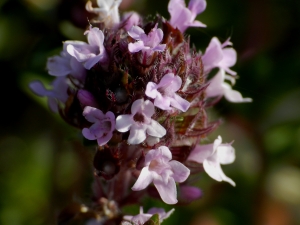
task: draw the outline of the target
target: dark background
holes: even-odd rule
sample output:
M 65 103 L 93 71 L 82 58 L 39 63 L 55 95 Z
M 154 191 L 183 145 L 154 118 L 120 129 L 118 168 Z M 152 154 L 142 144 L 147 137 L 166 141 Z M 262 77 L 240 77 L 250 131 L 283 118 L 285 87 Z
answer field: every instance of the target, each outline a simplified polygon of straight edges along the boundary
M 224 172 L 236 182 L 237 186 L 233 187 L 227 183 L 214 181 L 205 174 L 200 175 L 200 181 L 196 184 L 203 190 L 203 198 L 187 206 L 175 206 L 175 213 L 162 224 L 219 225 L 245 225 L 250 224 L 261 225 L 300 225 L 300 48 L 300 0 L 207 0 L 207 10 L 196 18 L 208 26 L 204 29 L 188 29 L 187 33 L 191 34 L 191 41 L 200 50 L 204 51 L 211 38 L 217 36 L 222 42 L 230 36 L 238 55 L 238 62 L 233 68 L 238 74 L 239 78 L 234 88 L 242 93 L 244 97 L 253 97 L 253 103 L 235 104 L 223 100 L 208 114 L 212 119 L 222 117 L 224 122 L 211 136 L 211 141 L 220 133 L 225 143 L 234 140 L 237 158 L 233 165 L 223 166 Z M 94 151 L 82 146 L 76 130 L 64 123 L 58 115 L 51 113 L 46 104 L 46 99 L 33 95 L 28 88 L 28 83 L 36 78 L 48 82 L 53 78 L 47 74 L 45 67 L 47 58 L 60 52 L 64 40 L 85 40 L 83 33 L 87 24 L 87 18 L 92 18 L 84 11 L 85 0 L 0 0 L 0 103 L 1 109 L 0 128 L 0 225 L 48 225 L 55 224 L 55 217 L 62 208 L 72 202 L 88 201 L 91 193 L 92 172 L 91 159 Z M 144 15 L 159 13 L 168 19 L 167 0 L 138 0 L 130 2 L 124 0 L 121 11 L 135 10 Z M 145 209 L 159 205 L 169 210 L 173 207 L 149 200 L 145 202 Z M 138 213 L 138 206 L 126 210 Z

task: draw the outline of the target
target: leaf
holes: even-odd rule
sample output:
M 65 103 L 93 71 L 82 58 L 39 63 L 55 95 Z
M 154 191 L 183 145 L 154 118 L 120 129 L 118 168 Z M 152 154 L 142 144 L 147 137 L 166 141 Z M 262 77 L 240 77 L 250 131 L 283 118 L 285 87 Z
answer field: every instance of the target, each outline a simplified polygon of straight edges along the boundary
M 154 214 L 148 221 L 143 224 L 146 225 L 160 225 L 159 219 L 159 215 L 158 214 Z

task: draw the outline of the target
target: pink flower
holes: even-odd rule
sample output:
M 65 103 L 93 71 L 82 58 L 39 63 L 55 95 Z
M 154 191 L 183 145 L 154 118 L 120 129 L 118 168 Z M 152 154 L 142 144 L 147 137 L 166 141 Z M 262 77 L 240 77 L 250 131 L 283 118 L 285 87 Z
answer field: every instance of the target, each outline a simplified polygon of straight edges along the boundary
M 219 135 L 213 144 L 203 145 L 197 145 L 193 151 L 190 154 L 187 160 L 198 162 L 203 164 L 204 169 L 209 176 L 214 179 L 218 181 L 224 181 L 228 182 L 235 187 L 235 182 L 231 179 L 225 175 L 221 168 L 221 164 L 228 164 L 232 163 L 235 159 L 235 152 L 233 147 L 229 144 L 222 144 L 222 139 Z
M 195 20 L 198 14 L 202 13 L 205 10 L 206 6 L 206 1 L 204 0 L 190 0 L 188 7 L 186 8 L 184 0 L 170 0 L 168 7 L 168 10 L 171 16 L 170 23 L 173 27 L 177 27 L 181 32 L 183 32 L 189 27 L 205 27 L 207 26 L 199 21 Z
M 90 69 L 97 63 L 99 62 L 103 62 L 107 59 L 106 51 L 103 45 L 104 40 L 104 36 L 103 32 L 96 27 L 92 28 L 91 26 L 90 29 L 85 32 L 85 36 L 87 33 L 88 44 L 84 42 L 78 41 L 68 41 L 64 43 L 67 45 L 67 51 L 71 56 L 75 57 L 78 62 L 82 62 L 85 68 L 89 70 Z
M 217 67 L 224 70 L 228 73 L 232 75 L 234 75 L 237 73 L 228 68 L 235 64 L 237 59 L 237 55 L 236 51 L 232 48 L 226 48 L 227 46 L 231 46 L 232 44 L 229 40 L 229 39 L 222 44 L 220 42 L 215 36 L 211 41 L 202 57 L 202 60 L 204 67 L 205 72 L 209 73 L 212 69 Z
M 156 84 L 150 81 L 147 85 L 145 93 L 149 98 L 155 99 L 154 101 L 154 105 L 164 110 L 170 110 L 173 108 L 169 106 L 172 106 L 184 112 L 186 112 L 187 111 L 190 105 L 190 103 L 175 93 L 175 92 L 179 90 L 182 84 L 182 81 L 180 77 L 176 75 L 176 76 L 172 73 L 168 73 L 160 80 L 159 84 Z
M 50 109 L 54 112 L 58 112 L 58 103 L 60 102 L 65 103 L 67 100 L 69 96 L 67 92 L 69 85 L 69 79 L 66 77 L 57 77 L 52 83 L 52 90 L 47 90 L 44 86 L 42 82 L 38 81 L 34 81 L 29 84 L 30 89 L 36 94 L 40 96 L 44 96 L 48 97 L 48 104 Z
M 65 41 L 63 50 L 60 54 L 60 56 L 58 56 L 50 57 L 47 62 L 47 66 L 48 72 L 50 75 L 57 76 L 64 76 L 71 75 L 77 79 L 81 81 L 84 81 L 86 76 L 86 71 L 85 69 L 80 62 L 79 62 L 67 52 L 66 47 L 66 43 L 69 43 Z
M 130 130 L 130 133 L 128 139 L 128 144 L 138 144 L 142 142 L 146 139 L 146 133 L 149 135 L 160 138 L 164 136 L 166 132 L 165 128 L 156 121 L 151 118 L 154 113 L 154 107 L 153 103 L 148 100 L 144 101 L 142 98 L 133 102 L 131 109 L 132 114 L 128 115 L 121 115 L 117 117 L 116 122 L 116 129 L 120 132 L 126 132 Z
M 89 128 L 84 128 L 82 131 L 83 136 L 89 140 L 97 140 L 98 145 L 100 146 L 104 145 L 112 138 L 113 132 L 115 128 L 115 116 L 113 113 L 109 111 L 105 114 L 100 110 L 99 109 L 87 106 L 84 110 L 83 112 L 83 116 L 85 116 L 86 120 L 94 124 Z
M 141 18 L 139 14 L 135 12 L 128 12 L 124 14 L 123 15 L 123 25 L 125 30 L 128 31 L 134 26 L 136 26 L 141 22 Z
M 168 218 L 174 211 L 176 209 L 171 209 L 170 211 L 166 213 L 164 209 L 160 208 L 153 208 L 149 209 L 147 213 L 144 213 L 142 207 L 140 207 L 140 212 L 138 215 L 134 216 L 125 215 L 124 218 L 126 220 L 134 223 L 135 224 L 143 224 L 149 220 L 154 214 L 158 214 L 159 216 L 159 221 L 160 223 L 164 220 Z
M 210 83 L 206 90 L 206 96 L 207 98 L 221 96 L 225 95 L 224 96 L 228 101 L 236 103 L 246 102 L 250 102 L 253 100 L 250 98 L 243 98 L 239 91 L 235 91 L 237 90 L 232 90 L 232 88 L 229 84 L 225 82 L 226 77 L 225 72 L 224 70 L 220 70 L 210 81 Z
M 151 51 L 149 52 L 156 51 L 162 51 L 166 48 L 166 44 L 160 44 L 163 38 L 163 32 L 161 29 L 157 29 L 157 23 L 154 28 L 148 34 L 145 34 L 144 30 L 138 26 L 133 26 L 128 32 L 129 36 L 138 41 L 134 43 L 129 43 L 128 46 L 129 51 L 133 53 L 141 51 Z
M 132 188 L 132 190 L 137 191 L 144 189 L 152 182 L 155 186 L 163 201 L 168 204 L 176 204 L 178 200 L 177 199 L 176 181 L 180 183 L 185 181 L 188 177 L 190 173 L 190 170 L 180 162 L 173 160 L 171 162 L 172 155 L 169 149 L 165 146 L 162 146 L 157 149 L 150 150 L 145 157 L 145 166 L 142 170 L 136 182 Z

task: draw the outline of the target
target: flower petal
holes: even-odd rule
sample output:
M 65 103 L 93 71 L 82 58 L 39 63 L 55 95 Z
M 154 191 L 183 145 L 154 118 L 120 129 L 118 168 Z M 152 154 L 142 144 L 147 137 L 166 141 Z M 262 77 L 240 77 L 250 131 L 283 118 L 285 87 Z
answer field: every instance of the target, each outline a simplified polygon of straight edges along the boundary
M 187 160 L 192 161 L 199 162 L 197 163 L 202 163 L 209 157 L 213 154 L 213 144 L 209 144 L 205 145 L 197 145 L 192 151 L 187 159 Z
M 144 99 L 137 99 L 139 100 L 135 100 L 132 105 L 131 107 L 131 111 L 132 115 L 134 115 L 144 107 L 142 106 L 144 103 Z
M 116 130 L 118 130 L 120 132 L 127 132 L 130 128 L 133 123 L 133 120 L 131 115 L 121 115 L 116 118 Z
M 42 96 L 52 96 L 52 91 L 50 91 L 46 89 L 45 88 L 42 82 L 40 81 L 34 81 L 29 84 L 29 88 L 37 95 Z
M 222 164 L 231 164 L 235 159 L 235 149 L 230 145 L 232 144 L 221 144 L 217 149 L 217 155 L 218 161 Z
M 151 215 L 158 214 L 159 216 L 159 221 L 162 222 L 163 220 L 168 218 L 175 210 L 176 209 L 171 209 L 170 211 L 166 213 L 164 209 L 160 208 L 152 207 L 154 208 L 149 209 L 147 212 L 147 214 L 153 214 Z
M 224 90 L 223 83 L 224 85 L 225 74 L 224 70 L 220 70 L 210 81 L 209 85 L 206 89 L 205 91 L 206 93 L 206 97 L 208 98 L 213 97 L 220 96 L 224 95 Z
M 108 133 L 101 136 L 102 137 L 97 138 L 97 142 L 99 146 L 103 146 L 104 145 L 112 138 L 113 134 L 112 132 L 108 132 Z
M 219 40 L 215 37 L 210 41 L 210 42 L 203 56 L 202 55 L 202 60 L 204 67 L 205 72 L 207 72 L 209 71 L 217 65 L 223 58 L 223 53 L 221 44 Z
M 204 160 L 203 165 L 205 172 L 212 178 L 218 181 L 222 181 L 222 170 L 220 165 L 218 161 L 216 160 Z
M 173 178 L 168 178 L 170 179 L 166 182 L 163 181 L 159 179 L 154 179 L 153 182 L 160 196 L 165 203 L 170 204 L 175 204 L 178 202 L 177 197 L 177 195 L 176 184 Z
M 161 138 L 162 137 L 166 134 L 166 129 L 160 124 L 156 121 L 155 120 L 151 120 L 151 124 L 147 126 L 147 134 L 151 135 L 152 136 Z
M 237 59 L 237 55 L 236 51 L 232 48 L 226 48 L 228 49 L 223 49 L 223 58 L 219 65 L 221 68 L 225 69 L 225 71 L 232 75 L 236 75 L 236 72 L 233 71 L 228 68 L 231 67 L 234 65 L 235 65 Z
M 128 139 L 128 143 L 131 144 L 139 144 L 143 142 L 146 138 L 145 127 L 139 128 L 135 127 L 137 126 L 132 126 L 130 130 L 130 133 Z
M 134 43 L 129 43 L 128 45 L 128 49 L 131 53 L 135 53 L 140 51 L 145 48 L 144 43 L 145 42 L 140 41 L 138 41 Z
M 206 8 L 206 1 L 204 0 L 190 0 L 189 3 L 188 8 L 192 13 L 194 18 L 192 19 L 195 19 L 197 15 L 203 12 Z
M 72 57 L 71 57 L 70 61 L 70 65 L 72 70 L 70 73 L 71 75 L 82 82 L 84 82 L 86 77 L 86 70 L 82 64 L 83 63 L 78 62 L 76 58 Z
M 173 98 L 171 98 L 171 102 L 170 103 L 172 107 L 173 105 L 173 107 L 178 109 L 184 112 L 185 112 L 189 109 L 190 105 L 190 103 L 189 102 L 178 95 L 176 94 L 175 93 Z
M 144 167 L 141 172 L 137 180 L 134 185 L 133 184 L 132 190 L 137 191 L 143 190 L 144 189 L 151 183 L 153 179 L 151 173 L 150 171 L 149 173 L 148 167 Z
M 128 32 L 129 36 L 130 36 L 134 39 L 136 40 L 140 40 L 140 35 L 145 33 L 143 29 L 141 27 L 137 26 L 133 26 Z
M 144 115 L 148 117 L 150 119 L 154 113 L 155 111 L 155 110 L 154 106 L 152 102 L 148 100 L 144 101 L 144 104 L 143 104 L 141 109 Z
M 225 83 L 223 84 L 224 92 L 224 96 L 228 101 L 236 103 L 247 102 L 252 102 L 252 99 L 250 98 L 243 98 L 241 94 L 239 94 L 241 93 L 235 90 L 232 90 L 231 86 L 229 84 Z
M 186 166 L 179 162 L 174 160 L 173 160 L 169 162 L 169 164 L 172 168 L 173 174 L 174 172 L 173 177 L 175 181 L 180 183 L 185 181 L 188 177 L 190 175 L 190 171 Z
M 164 146 L 160 146 L 156 151 L 156 152 L 159 151 L 162 156 L 167 160 L 165 161 L 170 161 L 172 158 L 172 154 L 168 147 Z
M 82 133 L 82 134 L 86 139 L 91 140 L 95 140 L 96 138 L 94 134 L 94 133 L 91 132 L 90 129 L 86 128 L 83 128 Z
M 105 56 L 105 54 L 101 54 L 91 57 L 84 62 L 84 67 L 89 70 L 96 64 L 101 61 L 103 61 L 103 60 Z
M 90 30 L 88 30 L 84 33 L 87 34 L 87 38 L 88 42 L 91 46 L 95 46 L 98 47 L 100 52 L 102 52 L 104 47 L 103 46 L 104 39 L 104 35 L 102 31 L 99 28 L 95 27 L 90 27 Z
M 147 83 L 145 94 L 149 97 L 153 99 L 157 97 L 157 95 L 159 92 L 157 90 L 157 86 L 156 84 L 152 82 L 148 82 L 148 85 Z
M 84 108 L 83 115 L 89 122 L 94 123 L 105 118 L 103 112 L 100 110 L 96 108 L 88 106 L 87 106 Z
M 71 57 L 53 56 L 55 57 L 50 57 L 47 61 L 47 69 L 49 74 L 55 76 L 65 76 L 71 73 L 70 61 Z
M 158 45 L 151 50 L 155 51 L 164 51 L 166 47 L 166 44 L 160 44 Z
M 163 96 L 159 93 L 158 92 L 157 96 L 154 101 L 154 105 L 159 108 L 163 110 L 170 110 L 173 108 L 171 107 L 170 106 L 171 102 L 171 98 L 170 98 L 167 96 Z

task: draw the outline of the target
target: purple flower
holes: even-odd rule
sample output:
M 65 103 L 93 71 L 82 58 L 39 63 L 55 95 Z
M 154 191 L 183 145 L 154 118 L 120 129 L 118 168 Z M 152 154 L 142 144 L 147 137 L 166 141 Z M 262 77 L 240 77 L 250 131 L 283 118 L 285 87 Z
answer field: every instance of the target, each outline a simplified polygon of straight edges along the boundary
M 176 75 L 176 76 L 172 73 L 168 73 L 160 80 L 159 84 L 156 84 L 150 81 L 147 85 L 145 93 L 149 98 L 155 99 L 154 101 L 154 105 L 164 110 L 171 110 L 172 106 L 184 112 L 185 112 L 189 109 L 190 103 L 175 93 L 175 92 L 179 90 L 182 84 L 182 81 L 180 77 Z
M 84 81 L 86 76 L 86 71 L 85 69 L 80 62 L 79 62 L 67 52 L 66 47 L 67 49 L 67 43 L 69 42 L 65 42 L 63 50 L 59 56 L 50 57 L 47 62 L 47 66 L 48 72 L 50 75 L 57 76 L 64 76 L 71 75 L 77 79 L 81 81 Z
M 120 132 L 126 132 L 130 130 L 128 141 L 129 144 L 138 144 L 142 142 L 146 139 L 146 133 L 152 136 L 162 138 L 166 133 L 165 128 L 156 121 L 151 118 L 154 113 L 154 107 L 153 103 L 148 100 L 144 101 L 142 98 L 133 102 L 131 109 L 132 114 L 128 115 L 121 115 L 117 117 L 116 122 L 116 129 Z
M 99 109 L 87 106 L 84 110 L 83 112 L 83 116 L 85 116 L 86 120 L 94 124 L 89 128 L 84 128 L 82 131 L 83 136 L 89 140 L 97 140 L 98 145 L 100 146 L 104 145 L 112 138 L 113 132 L 115 128 L 115 116 L 113 113 L 109 111 L 105 114 L 100 110 Z
M 250 102 L 253 100 L 250 98 L 243 98 L 239 91 L 235 91 L 237 90 L 232 90 L 232 88 L 229 84 L 225 82 L 225 79 L 231 79 L 226 77 L 225 72 L 225 71 L 221 69 L 210 81 L 210 83 L 206 90 L 206 96 L 207 98 L 221 96 L 225 95 L 224 96 L 228 101 L 237 103 L 246 102 Z
M 235 159 L 235 151 L 231 144 L 222 144 L 222 139 L 219 135 L 213 144 L 203 145 L 197 145 L 193 151 L 189 154 L 188 160 L 197 162 L 203 164 L 204 169 L 209 176 L 214 179 L 218 181 L 224 181 L 228 182 L 235 187 L 235 182 L 231 179 L 225 175 L 221 168 L 221 164 L 228 164 L 232 163 Z
M 118 8 L 122 1 L 123 0 L 97 0 L 97 2 L 98 8 L 93 8 L 92 6 L 92 2 L 90 1 L 87 2 L 86 6 L 86 10 L 93 13 L 98 14 L 98 18 L 97 20 L 104 23 L 105 25 L 105 27 L 110 28 L 119 23 L 120 21 L 119 15 Z
M 60 102 L 64 103 L 67 101 L 68 97 L 69 96 L 67 92 L 69 85 L 69 79 L 65 77 L 57 77 L 52 83 L 52 90 L 47 90 L 44 86 L 42 82 L 38 81 L 34 81 L 29 84 L 30 89 L 36 94 L 40 96 L 44 96 L 48 97 L 48 104 L 50 109 L 54 112 L 58 112 L 58 102 Z
M 189 4 L 187 9 L 184 0 L 170 0 L 168 7 L 168 10 L 171 16 L 170 23 L 173 27 L 177 27 L 181 32 L 183 32 L 189 27 L 205 27 L 207 26 L 199 21 L 195 20 L 196 16 L 204 11 L 206 7 L 206 1 L 204 0 L 190 0 Z
M 211 41 L 202 57 L 202 61 L 204 66 L 204 69 L 206 73 L 210 72 L 213 68 L 219 67 L 219 68 L 224 70 L 228 73 L 232 75 L 236 75 L 236 72 L 232 71 L 232 70 L 228 68 L 232 66 L 236 63 L 237 57 L 236 51 L 232 48 L 226 48 L 227 46 L 231 46 L 232 44 L 229 40 L 229 39 L 222 44 L 220 42 L 215 36 Z
M 141 19 L 140 15 L 138 13 L 134 12 L 128 12 L 124 14 L 123 15 L 123 25 L 125 30 L 128 31 L 134 26 L 136 26 L 140 23 Z
M 94 28 L 90 27 L 90 29 L 85 32 L 85 36 L 87 33 L 88 44 L 84 42 L 78 41 L 68 41 L 64 43 L 67 45 L 67 51 L 71 56 L 75 57 L 78 62 L 82 62 L 85 68 L 89 70 L 90 69 L 97 63 L 99 62 L 103 62 L 107 59 L 106 51 L 103 45 L 104 39 L 104 35 L 102 31 L 95 27 Z
M 134 43 L 129 43 L 128 46 L 129 51 L 133 53 L 141 51 L 151 51 L 149 52 L 156 51 L 162 51 L 166 48 L 166 44 L 160 44 L 163 38 L 163 32 L 161 29 L 157 29 L 157 23 L 154 28 L 150 31 L 148 35 L 146 34 L 145 33 L 143 29 L 138 26 L 133 26 L 128 32 L 129 36 L 138 41 Z
M 143 212 L 143 208 L 141 206 L 140 208 L 140 212 L 138 215 L 134 216 L 125 215 L 124 218 L 126 220 L 134 223 L 135 224 L 143 224 L 149 220 L 154 214 L 158 214 L 159 216 L 159 221 L 160 223 L 164 220 L 168 218 L 174 211 L 176 209 L 171 209 L 170 211 L 166 213 L 164 209 L 160 208 L 155 208 L 155 207 L 148 210 L 148 212 L 146 213 Z
M 171 162 L 172 155 L 169 149 L 165 146 L 162 146 L 157 149 L 150 150 L 145 157 L 145 166 L 142 170 L 136 182 L 132 188 L 132 190 L 137 191 L 144 189 L 152 182 L 155 186 L 163 201 L 168 204 L 177 204 L 177 197 L 176 182 L 180 183 L 185 181 L 188 177 L 190 173 L 190 170 L 180 162 L 173 160 Z

